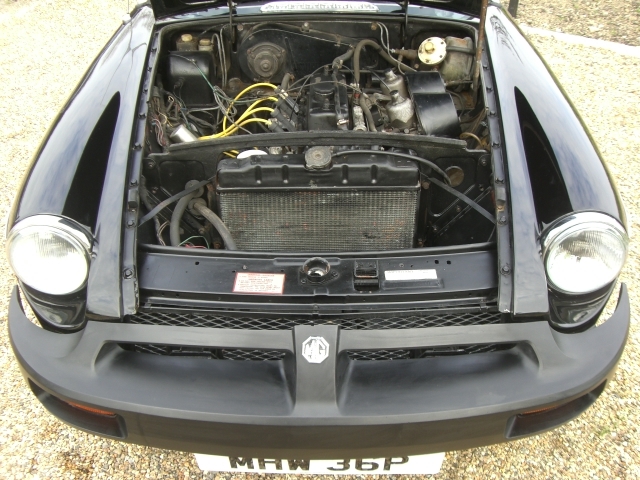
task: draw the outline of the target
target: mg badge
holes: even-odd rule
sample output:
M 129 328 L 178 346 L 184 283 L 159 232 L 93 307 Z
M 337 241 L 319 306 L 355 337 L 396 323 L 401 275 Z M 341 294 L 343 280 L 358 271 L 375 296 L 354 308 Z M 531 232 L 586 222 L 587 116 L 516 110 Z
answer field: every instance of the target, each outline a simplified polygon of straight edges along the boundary
M 310 363 L 320 364 L 329 356 L 329 344 L 323 337 L 319 337 L 310 337 L 302 343 L 302 356 Z

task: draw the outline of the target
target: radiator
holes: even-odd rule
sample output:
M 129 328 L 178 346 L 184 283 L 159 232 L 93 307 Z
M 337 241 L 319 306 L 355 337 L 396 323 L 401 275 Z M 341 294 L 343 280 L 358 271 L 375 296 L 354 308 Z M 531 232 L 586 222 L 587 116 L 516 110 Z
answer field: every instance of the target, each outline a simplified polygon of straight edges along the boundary
M 296 163 L 289 157 L 285 165 L 280 161 L 271 166 L 265 157 L 260 157 L 259 170 L 256 164 L 240 165 L 231 161 L 218 172 L 218 204 L 220 216 L 230 231 L 239 249 L 248 251 L 317 252 L 362 251 L 404 249 L 413 247 L 416 225 L 416 219 L 419 202 L 419 174 L 416 168 L 402 167 L 401 175 L 394 177 L 392 172 L 384 172 L 386 167 L 399 168 L 393 158 L 378 164 L 350 162 L 348 166 L 334 165 L 335 172 L 323 172 L 295 171 Z

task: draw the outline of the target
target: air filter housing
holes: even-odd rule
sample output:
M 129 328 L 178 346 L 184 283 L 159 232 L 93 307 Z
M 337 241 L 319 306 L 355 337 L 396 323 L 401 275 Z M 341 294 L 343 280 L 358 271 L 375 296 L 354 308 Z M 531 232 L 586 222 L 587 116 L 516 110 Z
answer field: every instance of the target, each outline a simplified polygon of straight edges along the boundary
M 232 234 L 239 249 L 251 251 L 313 252 L 363 251 L 405 249 L 413 247 L 420 188 L 418 166 L 413 161 L 381 155 L 349 155 L 347 160 L 335 159 L 327 168 L 320 170 L 306 169 L 304 155 L 267 155 L 221 161 L 218 168 L 217 189 L 220 216 Z

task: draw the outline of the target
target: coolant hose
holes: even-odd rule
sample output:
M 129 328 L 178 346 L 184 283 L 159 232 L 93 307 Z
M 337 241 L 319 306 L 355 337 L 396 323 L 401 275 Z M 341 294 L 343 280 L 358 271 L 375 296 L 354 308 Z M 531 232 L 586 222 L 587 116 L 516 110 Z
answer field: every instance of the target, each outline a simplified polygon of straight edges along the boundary
M 227 250 L 237 250 L 237 247 L 229 230 L 220 218 L 211 210 L 202 203 L 194 201 L 193 208 L 214 226 L 223 240 Z
M 335 58 L 332 63 L 332 69 L 341 68 L 345 61 L 349 60 L 353 55 L 354 53 L 354 49 L 355 48 L 351 47 L 345 53 Z
M 170 223 L 170 241 L 172 246 L 179 246 L 181 242 L 180 231 L 180 225 L 182 217 L 189 204 L 193 197 L 197 195 L 197 191 L 186 195 L 179 200 L 176 205 L 173 211 Z
M 280 87 L 279 87 L 282 92 L 286 92 L 289 86 L 290 81 L 291 77 L 289 73 L 285 73 L 281 82 Z
M 375 123 L 374 119 L 370 110 L 366 102 L 366 95 L 362 94 L 359 98 L 359 104 L 366 118 L 367 124 L 370 132 L 376 132 Z
M 376 42 L 365 38 L 358 43 L 355 49 L 353 60 L 353 65 L 355 84 L 360 85 L 360 56 L 363 46 L 369 46 L 373 48 L 390 64 L 396 66 L 403 72 L 416 72 L 413 68 L 403 64 L 392 57 Z

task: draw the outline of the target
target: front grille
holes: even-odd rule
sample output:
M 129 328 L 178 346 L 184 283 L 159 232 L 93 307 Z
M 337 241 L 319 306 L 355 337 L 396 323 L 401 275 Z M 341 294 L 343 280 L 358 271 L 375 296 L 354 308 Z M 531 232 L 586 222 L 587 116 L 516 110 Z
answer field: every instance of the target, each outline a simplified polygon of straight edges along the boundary
M 506 344 L 484 344 L 453 346 L 433 347 L 422 349 L 401 349 L 379 350 L 355 350 L 347 351 L 348 359 L 359 361 L 374 361 L 395 360 L 418 359 L 447 356 L 464 355 L 502 351 L 512 349 L 517 345 L 510 342 Z
M 369 190 L 351 191 L 344 188 L 330 191 L 220 192 L 220 212 L 222 220 L 230 231 L 239 249 L 251 251 L 319 251 L 323 252 L 407 249 L 412 247 L 415 227 L 415 218 L 418 205 L 418 191 Z
M 119 344 L 123 349 L 140 353 L 165 356 L 201 357 L 216 360 L 255 361 L 276 361 L 284 359 L 286 352 L 274 350 L 219 349 L 204 347 L 193 347 L 175 346 L 160 344 Z M 356 361 L 376 361 L 422 359 L 436 357 L 485 353 L 508 350 L 516 346 L 512 344 L 487 344 L 435 347 L 420 349 L 402 349 L 352 350 L 346 352 L 349 359 Z
M 220 349 L 204 347 L 194 347 L 176 346 L 161 344 L 119 344 L 123 349 L 140 353 L 167 356 L 199 357 L 217 360 L 256 361 L 275 361 L 283 359 L 287 352 L 277 350 L 237 349 Z
M 159 308 L 142 310 L 134 315 L 125 317 L 125 322 L 134 324 L 247 330 L 290 330 L 299 325 L 337 325 L 344 330 L 386 330 L 451 326 L 461 326 L 484 325 L 501 323 L 502 317 L 495 304 L 483 307 L 476 306 L 397 312 L 345 314 L 335 315 L 284 315 L 272 316 L 256 314 L 255 315 L 216 311 L 180 310 L 176 308 Z M 221 349 L 202 347 L 180 347 L 168 345 L 148 344 L 121 344 L 122 348 L 140 353 L 169 356 L 182 356 L 201 357 L 218 360 L 241 360 L 258 361 L 281 360 L 287 354 L 281 351 L 265 350 Z M 436 356 L 462 355 L 495 351 L 513 347 L 502 344 L 473 345 L 419 349 L 368 350 L 348 351 L 347 355 L 352 360 L 393 360 L 426 358 Z
M 496 324 L 501 322 L 501 313 L 494 306 L 486 308 L 455 308 L 436 310 L 366 314 L 343 314 L 339 316 L 323 315 L 310 316 L 300 315 L 287 315 L 277 316 L 232 314 L 228 312 L 161 310 L 144 310 L 125 318 L 126 323 L 138 324 L 252 330 L 288 330 L 298 325 L 337 325 L 346 330 L 364 330 L 426 328 L 445 326 L 462 326 Z

